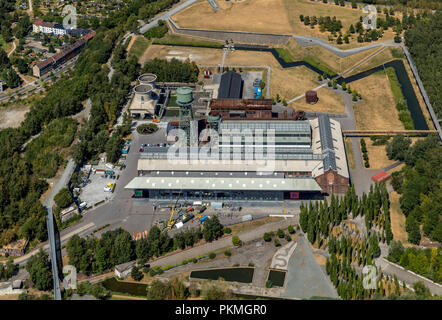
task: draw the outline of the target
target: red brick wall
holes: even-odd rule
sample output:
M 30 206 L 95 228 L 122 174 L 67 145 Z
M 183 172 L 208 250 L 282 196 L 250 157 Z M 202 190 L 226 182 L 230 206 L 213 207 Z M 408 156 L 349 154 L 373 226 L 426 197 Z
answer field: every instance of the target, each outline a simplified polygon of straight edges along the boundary
M 333 193 L 345 193 L 349 186 L 349 179 L 344 177 L 340 175 L 336 172 L 330 169 L 323 174 L 315 178 L 315 179 L 322 189 L 322 192 L 330 194 Z

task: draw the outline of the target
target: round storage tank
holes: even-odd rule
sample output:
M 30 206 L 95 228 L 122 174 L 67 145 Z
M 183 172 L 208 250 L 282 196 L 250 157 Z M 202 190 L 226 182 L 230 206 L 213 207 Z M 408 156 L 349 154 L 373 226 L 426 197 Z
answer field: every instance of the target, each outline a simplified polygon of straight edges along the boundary
M 158 77 L 154 74 L 149 73 L 147 74 L 140 75 L 138 79 L 140 84 L 149 84 L 155 87 L 155 83 L 157 78 Z
M 193 100 L 192 89 L 189 87 L 179 87 L 177 90 L 177 97 L 176 101 L 178 105 L 189 105 Z

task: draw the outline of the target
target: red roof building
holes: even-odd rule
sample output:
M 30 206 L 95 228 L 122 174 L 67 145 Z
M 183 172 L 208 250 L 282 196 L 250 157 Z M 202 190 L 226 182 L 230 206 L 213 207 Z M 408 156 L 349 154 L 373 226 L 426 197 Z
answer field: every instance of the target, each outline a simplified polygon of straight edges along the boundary
M 378 173 L 372 176 L 372 180 L 375 182 L 376 182 L 380 183 L 389 179 L 390 179 L 391 175 L 383 170 Z

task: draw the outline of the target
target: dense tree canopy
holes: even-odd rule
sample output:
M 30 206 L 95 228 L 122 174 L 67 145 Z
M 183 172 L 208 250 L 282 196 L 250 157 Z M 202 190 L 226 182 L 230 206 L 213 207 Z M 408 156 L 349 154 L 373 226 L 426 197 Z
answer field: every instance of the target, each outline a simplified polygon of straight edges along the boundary
M 425 19 L 418 21 L 412 29 L 408 30 L 405 34 L 405 41 L 408 48 L 419 71 L 419 74 L 423 82 L 432 105 L 439 119 L 442 117 L 442 77 L 440 73 L 442 69 L 442 12 L 439 11 Z

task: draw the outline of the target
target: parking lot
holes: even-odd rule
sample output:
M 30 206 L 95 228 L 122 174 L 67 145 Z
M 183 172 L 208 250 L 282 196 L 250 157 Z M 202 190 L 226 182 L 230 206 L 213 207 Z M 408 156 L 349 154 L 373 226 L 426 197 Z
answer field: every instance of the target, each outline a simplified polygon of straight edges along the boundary
M 241 76 L 244 82 L 243 94 L 243 98 L 246 99 L 253 99 L 255 98 L 254 93 L 254 80 L 257 79 L 262 79 L 262 72 L 260 71 L 249 71 L 241 73 Z
M 113 192 L 118 182 L 117 178 L 121 174 L 123 170 L 116 166 L 106 166 L 105 161 L 100 161 L 98 164 L 85 166 L 82 171 L 84 172 L 84 182 L 79 185 L 79 194 L 80 202 L 87 202 L 87 207 L 91 207 L 100 202 L 111 200 L 115 196 Z

